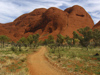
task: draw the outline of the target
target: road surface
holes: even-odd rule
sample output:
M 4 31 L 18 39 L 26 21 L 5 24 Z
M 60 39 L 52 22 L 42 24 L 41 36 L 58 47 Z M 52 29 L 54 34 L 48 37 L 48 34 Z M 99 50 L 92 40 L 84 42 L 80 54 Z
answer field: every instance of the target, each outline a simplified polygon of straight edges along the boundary
M 28 56 L 27 61 L 28 66 L 30 75 L 66 75 L 62 72 L 57 68 L 52 65 L 47 61 L 45 57 L 46 49 L 45 47 L 41 47 L 41 49 L 39 49 L 39 51 Z

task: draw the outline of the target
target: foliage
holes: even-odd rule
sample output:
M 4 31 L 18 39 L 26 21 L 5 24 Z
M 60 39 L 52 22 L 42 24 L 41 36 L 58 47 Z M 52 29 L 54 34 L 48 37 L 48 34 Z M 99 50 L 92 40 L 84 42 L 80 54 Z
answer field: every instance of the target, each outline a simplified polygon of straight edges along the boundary
M 70 37 L 66 35 L 65 39 L 68 45 L 69 45 L 69 50 L 70 48 L 70 47 L 72 44 L 72 38 L 70 38 Z
M 47 45 L 48 43 L 48 39 L 46 39 L 43 41 L 43 45 Z
M 67 35 L 65 39 L 68 45 L 72 45 L 72 38 L 71 38 L 68 36 Z
M 33 40 L 35 43 L 36 45 L 39 39 L 39 36 L 41 35 L 38 34 L 34 34 L 33 36 Z
M 27 39 L 30 45 L 31 44 L 33 43 L 33 36 L 31 35 L 30 34 L 27 38 Z
M 65 37 L 60 34 L 59 35 L 58 33 L 56 42 L 61 45 L 62 43 L 63 45 L 64 39 Z
M 9 41 L 9 38 L 8 37 L 4 35 L 0 35 L 0 41 L 5 41 L 3 42 Z
M 76 45 L 77 44 L 81 41 L 78 39 L 74 39 Z
M 83 47 L 88 47 L 88 45 L 90 44 L 90 40 L 93 38 L 92 30 L 89 27 L 81 28 L 77 30 L 79 32 L 79 34 L 74 31 L 73 33 L 74 38 L 76 38 L 80 40 L 80 43 Z M 79 34 L 81 34 L 79 35 Z
M 93 34 L 93 42 L 95 43 L 95 47 L 96 46 L 100 45 L 100 31 L 96 29 L 94 29 Z
M 74 74 L 79 75 L 87 73 L 87 75 L 90 74 L 92 75 L 93 74 L 99 75 L 100 71 L 99 72 L 100 68 L 100 56 L 94 56 L 96 52 L 97 53 L 100 54 L 100 52 L 99 48 L 94 48 L 91 50 L 92 49 L 86 50 L 86 49 L 85 47 L 82 51 L 81 47 L 73 47 L 70 49 L 69 49 L 65 47 L 64 48 L 60 46 L 59 49 L 61 50 L 59 50 L 61 54 L 61 58 L 58 59 L 59 53 L 58 54 L 58 49 L 56 46 L 55 51 L 55 53 L 53 48 L 52 50 L 49 46 L 49 50 L 48 57 L 50 58 L 55 62 L 56 62 L 57 65 L 61 66 L 66 69 L 73 72 L 73 71 L 76 72 L 77 70 L 78 74 L 76 73 Z M 61 62 L 59 62 L 60 59 Z
M 11 48 L 11 51 L 15 52 L 16 50 L 16 49 L 13 45 Z
M 0 35 L 0 41 L 2 44 L 4 49 L 4 43 L 9 41 L 10 39 L 10 38 L 4 35 Z
M 54 37 L 51 35 L 49 35 L 48 38 L 48 44 L 50 44 L 54 43 Z
M 27 39 L 24 37 L 22 37 L 19 41 L 23 44 L 27 43 Z
M 30 42 L 26 39 L 28 38 L 22 37 L 19 41 L 21 45 L 22 45 L 26 47 L 27 47 L 27 46 L 29 43 Z
M 31 46 L 33 43 L 33 36 L 31 35 L 30 34 L 27 38 L 28 41 L 30 45 L 30 49 L 31 47 Z

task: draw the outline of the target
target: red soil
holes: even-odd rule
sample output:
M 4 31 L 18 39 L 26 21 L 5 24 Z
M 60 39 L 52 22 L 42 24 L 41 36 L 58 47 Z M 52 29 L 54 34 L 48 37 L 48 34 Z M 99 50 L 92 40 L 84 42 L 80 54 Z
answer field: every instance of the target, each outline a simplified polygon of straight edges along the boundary
M 46 51 L 46 48 L 44 47 L 42 47 L 37 53 L 29 55 L 27 59 L 27 62 L 29 70 L 30 75 L 67 75 L 64 73 L 60 70 L 54 66 L 51 65 L 47 60 L 44 55 L 45 55 Z M 73 75 L 71 74 L 67 73 L 69 74 L 68 75 Z

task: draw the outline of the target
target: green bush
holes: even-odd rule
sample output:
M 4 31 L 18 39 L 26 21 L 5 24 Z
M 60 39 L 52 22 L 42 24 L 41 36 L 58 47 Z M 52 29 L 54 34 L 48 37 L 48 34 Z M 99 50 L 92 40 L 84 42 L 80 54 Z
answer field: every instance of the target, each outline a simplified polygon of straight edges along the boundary
M 20 52 L 23 51 L 20 47 L 19 50 Z
M 16 50 L 16 48 L 15 47 L 11 47 L 11 51 L 15 52 Z

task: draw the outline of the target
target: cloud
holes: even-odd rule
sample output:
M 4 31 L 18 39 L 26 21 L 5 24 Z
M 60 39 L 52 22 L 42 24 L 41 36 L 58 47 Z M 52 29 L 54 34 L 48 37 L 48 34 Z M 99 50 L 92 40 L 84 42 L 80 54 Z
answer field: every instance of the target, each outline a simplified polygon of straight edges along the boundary
M 93 19 L 96 24 L 100 19 L 100 0 L 0 0 L 0 23 L 4 23 L 11 22 L 15 19 L 21 15 L 25 13 L 28 13 L 32 11 L 37 8 L 44 8 L 55 7 L 59 8 L 63 10 L 74 5 L 79 5 L 86 9 L 87 13 L 88 11 L 89 13 Z

